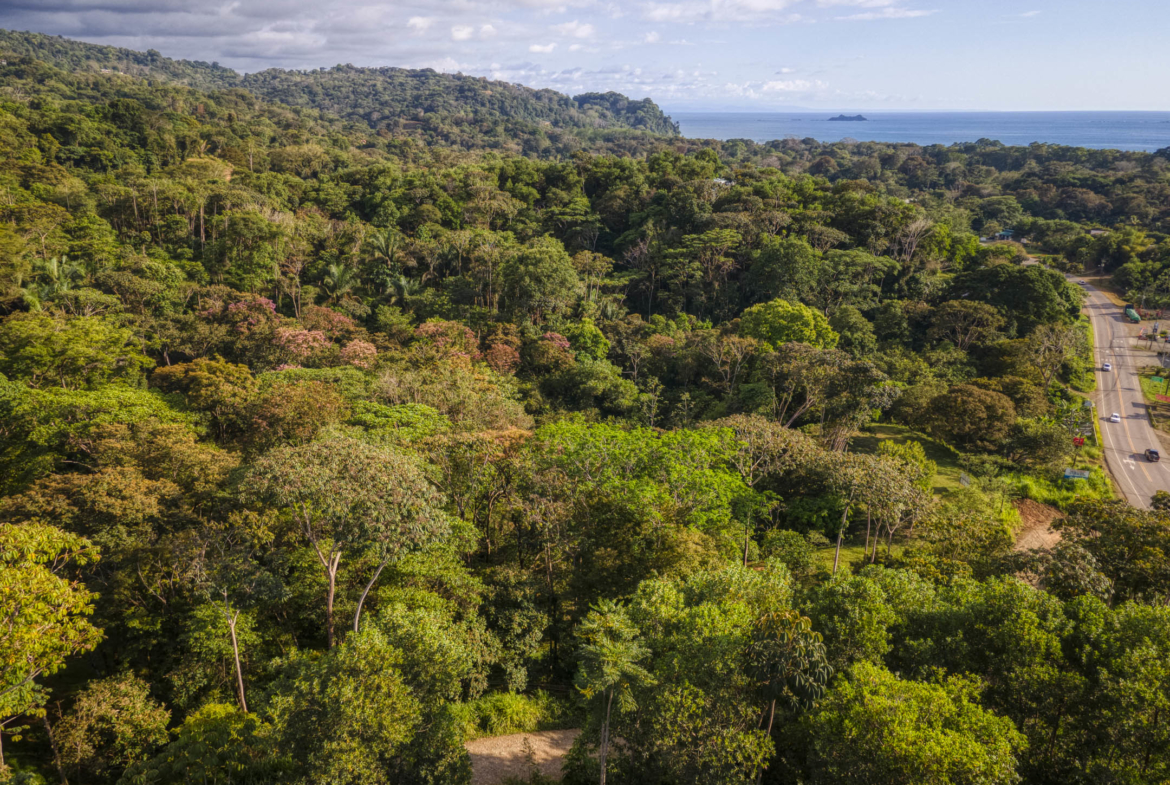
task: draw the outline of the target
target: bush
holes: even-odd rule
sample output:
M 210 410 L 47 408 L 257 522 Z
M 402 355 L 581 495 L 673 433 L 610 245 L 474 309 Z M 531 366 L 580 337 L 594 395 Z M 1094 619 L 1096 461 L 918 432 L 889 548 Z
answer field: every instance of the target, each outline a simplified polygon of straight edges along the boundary
M 482 737 L 490 737 L 571 727 L 574 720 L 571 701 L 554 697 L 543 691 L 538 691 L 533 695 L 505 692 L 492 693 L 473 701 L 457 705 L 452 708 L 456 721 L 462 728 L 465 739 L 469 740 Z

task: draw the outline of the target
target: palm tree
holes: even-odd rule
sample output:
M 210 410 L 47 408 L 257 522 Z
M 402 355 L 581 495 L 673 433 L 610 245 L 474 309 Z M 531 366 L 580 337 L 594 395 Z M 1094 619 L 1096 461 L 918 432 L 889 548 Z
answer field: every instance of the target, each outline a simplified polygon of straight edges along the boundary
M 331 301 L 337 302 L 356 287 L 358 283 L 358 279 L 355 273 L 349 266 L 339 262 L 335 262 L 327 266 L 323 282 L 325 289 L 329 293 Z
M 369 249 L 373 258 L 372 270 L 367 275 L 367 282 L 375 281 L 384 293 L 392 288 L 394 279 L 402 274 L 402 254 L 403 236 L 395 229 L 389 228 L 382 231 L 374 232 L 369 239 Z
M 84 272 L 79 264 L 71 262 L 64 255 L 36 262 L 30 286 L 21 287 L 22 297 L 32 310 L 41 310 L 43 303 L 50 301 L 74 289 L 75 285 L 84 279 Z
M 401 275 L 390 284 L 394 290 L 390 297 L 391 304 L 401 305 L 405 305 L 408 299 L 417 294 L 422 285 L 416 280 Z

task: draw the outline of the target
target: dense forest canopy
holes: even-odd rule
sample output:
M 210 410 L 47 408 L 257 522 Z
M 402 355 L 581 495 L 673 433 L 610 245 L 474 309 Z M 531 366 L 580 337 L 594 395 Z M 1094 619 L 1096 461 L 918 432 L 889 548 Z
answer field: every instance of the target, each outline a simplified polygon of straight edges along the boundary
M 569 97 L 428 72 L 353 68 L 250 74 L 27 34 L 4 33 L 0 88 L 0 576 L 6 624 L 0 632 L 0 775 L 23 783 L 469 783 L 468 738 L 547 728 L 581 728 L 565 767 L 566 782 L 662 783 L 1165 783 L 1170 774 L 1170 504 L 1143 512 L 1116 500 L 1093 444 L 1074 454 L 1071 435 L 1092 430 L 1093 364 L 1079 288 L 1062 271 L 1102 270 L 1152 301 L 1170 299 L 1170 161 L 1166 155 L 979 142 L 948 147 L 783 140 L 767 144 L 684 140 L 654 105 L 611 94 Z M 1022 508 L 1046 504 L 1061 536 L 1041 549 L 1017 550 Z M 1091 477 L 1074 485 L 1061 472 L 1075 460 Z M 1026 244 L 985 239 L 1009 229 Z

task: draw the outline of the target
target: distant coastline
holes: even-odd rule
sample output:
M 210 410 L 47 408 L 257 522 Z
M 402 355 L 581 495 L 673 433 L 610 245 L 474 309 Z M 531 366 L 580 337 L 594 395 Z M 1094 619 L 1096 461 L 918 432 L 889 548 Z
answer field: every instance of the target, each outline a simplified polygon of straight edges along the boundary
M 828 118 L 830 122 L 864 122 L 869 119 L 860 114 L 852 116 L 842 114 L 835 117 Z
M 993 140 L 1012 147 L 1039 143 L 1098 149 L 1149 152 L 1170 148 L 1170 111 L 1115 112 L 940 112 L 928 113 L 892 112 L 866 113 L 867 122 L 830 122 L 825 113 L 811 110 L 777 113 L 675 112 L 666 107 L 666 111 L 679 123 L 682 134 L 688 138 L 746 139 L 761 143 L 788 138 L 811 138 L 827 143 L 848 140 L 929 145 L 948 145 Z

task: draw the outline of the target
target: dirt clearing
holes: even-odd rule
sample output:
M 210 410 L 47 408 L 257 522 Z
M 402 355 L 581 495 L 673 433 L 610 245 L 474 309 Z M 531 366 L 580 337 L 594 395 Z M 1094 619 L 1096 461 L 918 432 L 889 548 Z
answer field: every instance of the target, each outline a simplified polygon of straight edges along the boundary
M 580 731 L 576 729 L 525 733 L 476 739 L 465 744 L 472 761 L 472 785 L 495 785 L 510 777 L 526 779 L 531 771 L 526 758 L 530 749 L 534 761 L 543 775 L 560 780 L 562 762 Z
M 1061 517 L 1062 513 L 1055 508 L 1026 498 L 1012 503 L 1020 513 L 1023 524 L 1014 547 L 1017 552 L 1041 548 L 1050 548 L 1060 541 L 1061 535 L 1051 528 L 1051 523 Z

